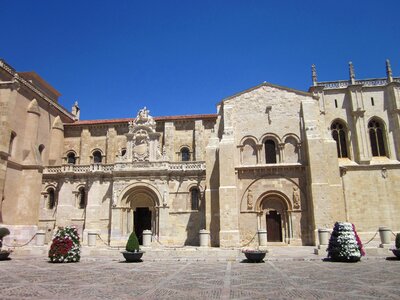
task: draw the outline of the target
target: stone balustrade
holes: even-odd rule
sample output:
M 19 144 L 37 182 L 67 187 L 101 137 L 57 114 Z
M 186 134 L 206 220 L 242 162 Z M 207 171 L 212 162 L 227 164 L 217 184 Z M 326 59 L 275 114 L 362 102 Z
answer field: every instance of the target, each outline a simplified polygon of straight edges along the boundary
M 206 168 L 204 161 L 190 162 L 149 162 L 146 161 L 142 162 L 120 162 L 113 164 L 102 164 L 80 165 L 67 164 L 60 166 L 49 166 L 44 168 L 44 174 L 74 173 L 83 173 L 102 172 L 106 173 L 129 171 L 143 171 L 147 170 L 156 171 L 169 171 L 176 172 L 195 171 L 204 171 Z

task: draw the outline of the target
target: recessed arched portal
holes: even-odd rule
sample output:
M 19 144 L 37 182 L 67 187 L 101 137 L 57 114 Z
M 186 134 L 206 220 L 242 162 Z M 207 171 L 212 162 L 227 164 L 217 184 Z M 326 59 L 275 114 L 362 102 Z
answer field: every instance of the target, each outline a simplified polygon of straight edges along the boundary
M 290 212 L 291 212 L 290 203 L 283 194 L 279 192 L 275 192 L 271 191 L 264 194 L 258 202 L 259 204 L 259 227 L 267 230 L 267 242 L 283 242 L 290 243 L 290 239 L 292 235 L 291 217 Z
M 121 214 L 122 232 L 128 234 L 134 230 L 139 240 L 139 243 L 142 244 L 143 238 L 143 230 L 151 230 L 153 235 L 158 235 L 158 207 L 159 199 L 157 191 L 151 186 L 143 185 L 135 185 L 124 191 L 120 202 Z

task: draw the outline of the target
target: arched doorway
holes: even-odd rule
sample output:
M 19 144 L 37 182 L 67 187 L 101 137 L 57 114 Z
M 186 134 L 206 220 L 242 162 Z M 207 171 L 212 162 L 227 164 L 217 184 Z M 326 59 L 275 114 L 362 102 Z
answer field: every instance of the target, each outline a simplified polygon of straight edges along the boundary
M 122 232 L 127 235 L 134 230 L 141 245 L 143 241 L 143 230 L 151 230 L 153 235 L 158 235 L 158 198 L 156 192 L 146 186 L 134 186 L 126 191 L 123 195 L 121 201 L 121 208 Z
M 275 192 L 271 192 L 264 195 L 259 203 L 259 228 L 267 230 L 267 242 L 284 242 L 289 243 L 292 236 L 291 216 L 290 212 L 289 203 L 281 193 Z

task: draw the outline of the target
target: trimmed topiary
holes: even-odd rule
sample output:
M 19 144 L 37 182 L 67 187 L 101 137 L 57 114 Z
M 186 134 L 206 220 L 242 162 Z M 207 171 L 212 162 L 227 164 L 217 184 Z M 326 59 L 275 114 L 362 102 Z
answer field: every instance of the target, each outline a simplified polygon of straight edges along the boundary
M 400 233 L 398 233 L 396 234 L 395 245 L 396 249 L 400 249 Z
M 139 242 L 136 235 L 134 231 L 130 234 L 128 241 L 126 245 L 126 251 L 131 252 L 138 252 L 140 250 L 139 247 Z
M 0 240 L 1 240 L 6 236 L 10 234 L 10 233 L 9 229 L 5 227 L 1 227 L 0 230 Z

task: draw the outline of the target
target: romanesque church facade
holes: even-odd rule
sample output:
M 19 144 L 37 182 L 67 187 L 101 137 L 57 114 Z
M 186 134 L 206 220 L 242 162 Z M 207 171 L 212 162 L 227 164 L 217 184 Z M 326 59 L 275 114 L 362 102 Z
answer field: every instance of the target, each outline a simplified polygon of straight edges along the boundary
M 76 225 L 86 241 L 88 232 L 97 232 L 106 244 L 113 246 L 124 245 L 130 232 L 135 230 L 140 239 L 144 230 L 151 230 L 154 245 L 199 245 L 199 230 L 208 233 L 210 246 L 228 247 L 257 246 L 257 233 L 267 231 L 267 242 L 294 245 L 315 245 L 317 228 L 331 228 L 335 221 L 350 221 L 356 225 L 362 239 L 369 237 L 381 226 L 388 226 L 394 231 L 400 231 L 400 186 L 400 78 L 393 76 L 389 61 L 386 62 L 386 77 L 363 80 L 356 79 L 353 65 L 349 65 L 349 80 L 318 82 L 314 66 L 312 72 L 313 83 L 308 92 L 296 90 L 268 83 L 263 83 L 218 102 L 216 114 L 157 117 L 151 116 L 150 108 L 145 107 L 127 119 L 80 121 L 78 103 L 68 112 L 58 101 L 59 93 L 34 72 L 18 72 L 1 59 L 0 64 L 0 171 L 1 223 L 11 229 L 15 241 L 27 241 L 38 230 L 45 230 L 49 242 L 56 226 Z

